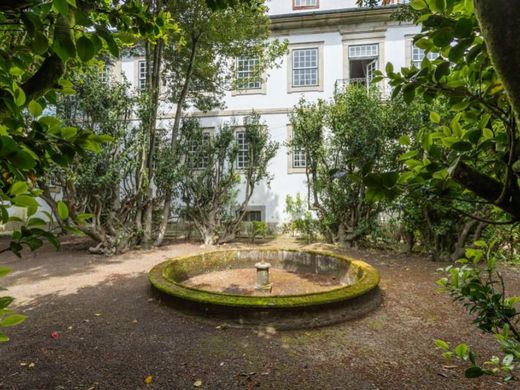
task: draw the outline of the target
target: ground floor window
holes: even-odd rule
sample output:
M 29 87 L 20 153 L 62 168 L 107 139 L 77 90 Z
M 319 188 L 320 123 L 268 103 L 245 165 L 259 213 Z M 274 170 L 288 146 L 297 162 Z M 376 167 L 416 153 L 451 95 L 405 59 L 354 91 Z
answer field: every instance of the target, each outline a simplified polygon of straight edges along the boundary
M 251 222 L 256 221 L 260 222 L 264 219 L 262 219 L 262 214 L 261 210 L 250 210 L 246 212 L 243 219 L 244 222 Z

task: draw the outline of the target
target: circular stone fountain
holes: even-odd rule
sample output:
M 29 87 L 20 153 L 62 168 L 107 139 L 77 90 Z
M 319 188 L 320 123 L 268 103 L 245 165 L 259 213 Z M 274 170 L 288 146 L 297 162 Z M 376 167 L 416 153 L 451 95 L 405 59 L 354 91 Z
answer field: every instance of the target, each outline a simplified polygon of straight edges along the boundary
M 378 307 L 382 299 L 378 288 L 379 274 L 375 268 L 364 262 L 332 253 L 283 249 L 252 249 L 244 250 L 218 251 L 171 259 L 155 266 L 149 273 L 150 282 L 156 289 L 170 297 L 175 307 L 206 316 L 231 325 L 269 325 L 280 329 L 322 326 L 358 317 Z

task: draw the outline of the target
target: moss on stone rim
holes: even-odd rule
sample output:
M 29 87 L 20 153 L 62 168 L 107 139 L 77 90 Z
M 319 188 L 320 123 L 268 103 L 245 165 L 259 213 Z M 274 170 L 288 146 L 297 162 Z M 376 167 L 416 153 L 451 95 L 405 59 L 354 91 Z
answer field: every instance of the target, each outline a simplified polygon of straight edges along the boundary
M 353 259 L 330 252 L 307 250 L 301 251 L 296 249 L 274 248 L 259 248 L 257 249 L 242 249 L 208 252 L 197 255 L 184 256 L 171 259 L 156 265 L 149 273 L 149 280 L 154 287 L 164 293 L 180 299 L 201 303 L 222 306 L 267 309 L 306 307 L 324 305 L 348 300 L 367 293 L 378 286 L 380 278 L 378 270 L 363 261 Z M 219 254 L 223 256 L 238 252 L 248 252 L 246 251 L 257 252 L 267 251 L 286 252 L 298 252 L 330 257 L 350 263 L 362 271 L 363 275 L 357 282 L 351 285 L 330 290 L 323 292 L 297 295 L 279 296 L 246 296 L 206 291 L 184 286 L 164 276 L 164 271 L 172 262 L 187 261 L 209 254 Z

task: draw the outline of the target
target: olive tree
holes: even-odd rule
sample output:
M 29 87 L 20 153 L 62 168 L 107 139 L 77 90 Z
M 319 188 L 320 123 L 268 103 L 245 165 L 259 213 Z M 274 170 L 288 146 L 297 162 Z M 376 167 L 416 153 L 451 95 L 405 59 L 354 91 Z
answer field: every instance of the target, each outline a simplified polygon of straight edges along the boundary
M 164 47 L 164 66 L 165 94 L 168 101 L 174 104 L 175 113 L 169 139 L 164 140 L 169 146 L 172 156 L 178 152 L 179 130 L 187 108 L 191 107 L 203 111 L 221 107 L 224 92 L 237 87 L 235 78 L 236 60 L 240 55 L 255 59 L 257 64 L 250 81 L 260 80 L 266 82 L 264 72 L 267 68 L 277 65 L 277 59 L 286 52 L 286 44 L 270 39 L 269 21 L 264 0 L 259 1 L 243 2 L 232 7 L 217 9 L 210 8 L 203 0 L 174 2 L 170 9 L 183 34 L 184 44 L 180 45 L 175 41 L 171 41 Z M 175 183 L 171 182 L 161 193 L 162 197 L 158 201 L 162 206 L 161 219 L 155 242 L 159 246 L 164 237 L 174 196 Z
M 247 148 L 247 152 L 239 151 L 237 143 L 236 127 L 226 123 L 215 135 L 207 135 L 195 120 L 186 120 L 181 129 L 180 140 L 181 150 L 185 151 L 178 166 L 178 188 L 180 200 L 181 213 L 186 220 L 192 221 L 201 235 L 206 245 L 214 245 L 234 238 L 247 211 L 247 207 L 256 187 L 261 183 L 269 183 L 271 176 L 268 171 L 268 165 L 276 153 L 279 145 L 271 140 L 267 127 L 261 123 L 259 116 L 254 114 L 245 118 L 239 130 Z M 237 199 L 242 186 L 241 199 Z M 239 153 L 241 163 L 237 166 Z
M 95 67 L 88 72 L 76 77 L 74 84 L 75 95 L 58 99 L 56 108 L 58 117 L 69 126 L 92 129 L 93 133 L 110 140 L 102 145 L 96 152 L 85 153 L 65 166 L 55 165 L 51 173 L 39 181 L 39 186 L 43 191 L 42 196 L 49 205 L 60 223 L 65 224 L 89 236 L 97 245 L 90 250 L 96 253 L 112 254 L 121 252 L 139 243 L 140 235 L 132 221 L 137 213 L 139 196 L 136 184 L 139 169 L 140 145 L 143 138 L 142 129 L 129 127 L 135 100 L 128 83 L 111 79 L 107 80 L 100 78 L 99 68 Z M 55 200 L 51 192 L 51 186 L 57 186 L 61 191 L 63 199 L 68 205 L 68 215 L 63 222 L 59 217 L 60 202 Z M 88 223 L 80 223 L 76 221 L 88 221 Z

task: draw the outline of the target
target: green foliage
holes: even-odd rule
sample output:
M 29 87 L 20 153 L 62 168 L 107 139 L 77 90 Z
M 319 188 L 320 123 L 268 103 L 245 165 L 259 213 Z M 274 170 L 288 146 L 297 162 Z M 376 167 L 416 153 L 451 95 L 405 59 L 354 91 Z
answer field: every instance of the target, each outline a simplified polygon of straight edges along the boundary
M 259 237 L 265 238 L 267 236 L 268 232 L 268 226 L 266 222 L 262 221 L 252 221 L 251 224 L 252 226 L 250 236 L 253 243 L 254 243 L 256 238 Z
M 435 344 L 442 349 L 446 358 L 455 357 L 462 360 L 470 360 L 472 366 L 465 371 L 468 378 L 473 378 L 483 375 L 501 375 L 507 381 L 516 379 L 515 371 L 520 363 L 520 339 L 518 313 L 516 306 L 520 301 L 520 297 L 516 296 L 508 297 L 505 291 L 505 284 L 502 276 L 496 267 L 497 259 L 495 255 L 496 243 L 492 242 L 476 241 L 473 248 L 467 249 L 464 258 L 457 261 L 457 265 L 447 267 L 444 271 L 447 276 L 439 280 L 438 284 L 453 297 L 455 301 L 462 303 L 469 313 L 475 316 L 474 323 L 484 332 L 494 334 L 504 354 L 502 360 L 494 356 L 482 364 L 477 364 L 476 355 L 466 344 L 460 344 L 452 350 L 447 344 L 439 340 Z
M 302 100 L 291 117 L 293 136 L 290 146 L 301 148 L 306 152 L 307 167 L 306 171 L 310 197 L 308 207 L 317 213 L 319 224 L 319 230 L 328 241 L 354 244 L 365 237 L 376 222 L 376 218 L 384 203 L 378 192 L 367 189 L 367 183 L 374 185 L 378 173 L 383 173 L 389 168 L 398 168 L 397 157 L 403 150 L 396 140 L 402 136 L 417 130 L 414 123 L 406 117 L 412 113 L 403 105 L 396 102 L 387 103 L 381 100 L 378 90 L 352 85 L 342 93 L 338 93 L 330 103 L 320 101 L 311 104 Z M 395 173 L 388 173 L 379 183 L 382 188 L 391 188 L 399 176 Z
M 509 263 L 515 265 L 520 265 L 520 225 L 516 224 L 512 225 L 499 225 L 494 227 L 484 234 L 482 238 L 489 241 L 494 240 L 497 244 L 495 248 L 494 255 L 498 261 Z
M 254 77 L 265 79 L 264 70 L 278 65 L 277 60 L 284 55 L 288 44 L 268 39 L 270 35 L 270 22 L 266 12 L 265 1 L 242 1 L 229 8 L 210 9 L 204 0 L 175 2 L 170 9 L 174 18 L 183 32 L 181 45 L 174 41 L 165 46 L 164 61 L 165 66 L 164 76 L 167 82 L 168 97 L 173 103 L 182 106 L 192 105 L 201 111 L 208 111 L 221 106 L 224 92 L 236 86 L 235 72 L 236 68 L 235 59 L 241 55 L 258 59 Z
M 473 7 L 486 3 L 469 0 L 412 0 L 408 14 L 423 30 L 414 40 L 414 44 L 428 53 L 437 53 L 438 57 L 432 61 L 426 56 L 419 67 L 403 68 L 398 74 L 389 66 L 386 71 L 394 96 L 402 95 L 409 104 L 419 96 L 432 105 L 444 105 L 449 112 L 442 112 L 433 107 L 429 116 L 432 126 L 421 133 L 420 141 L 421 151 L 413 150 L 402 156 L 408 169 L 400 175 L 395 191 L 402 189 L 408 192 L 421 188 L 429 193 L 455 198 L 456 202 L 451 202 L 446 205 L 462 215 L 477 219 L 482 223 L 492 222 L 502 224 L 512 223 L 520 219 L 520 173 L 517 168 L 520 163 L 519 135 L 517 122 L 511 102 L 515 96 L 508 96 L 504 87 L 510 80 L 501 80 L 488 51 L 500 42 L 485 42 L 485 36 L 497 27 L 489 24 L 487 30 L 481 28 Z M 491 235 L 489 244 L 484 241 L 475 241 L 475 247 L 467 249 L 457 265 L 446 268 L 447 276 L 439 281 L 440 285 L 475 316 L 475 323 L 481 330 L 494 334 L 505 355 L 502 360 L 495 356 L 482 364 L 477 363 L 475 354 L 466 344 L 460 344 L 453 349 L 440 340 L 436 344 L 447 358 L 454 357 L 472 362 L 466 372 L 467 378 L 475 378 L 486 374 L 503 376 L 505 380 L 515 379 L 515 372 L 520 354 L 517 312 L 515 305 L 518 301 L 517 297 L 506 298 L 504 280 L 496 269 L 497 253 L 502 258 L 508 245 L 513 258 L 515 239 L 513 227 L 507 241 L 501 227 L 488 230 L 487 235 Z M 495 16 L 494 23 L 501 23 Z
M 319 230 L 318 221 L 314 218 L 312 213 L 306 208 L 306 203 L 298 193 L 294 199 L 289 195 L 287 194 L 285 211 L 290 217 L 289 227 L 293 234 L 297 233 L 303 236 L 306 242 L 310 243 L 315 240 L 317 231 Z
M 235 7 L 238 5 L 245 4 L 252 6 L 261 7 L 263 6 L 263 0 L 206 0 L 208 7 L 215 10 L 228 8 Z
M 35 199 L 42 194 L 36 184 L 49 170 L 52 165 L 66 166 L 86 152 L 99 150 L 103 138 L 85 129 L 72 128 L 50 114 L 49 108 L 55 104 L 58 95 L 75 93 L 65 72 L 79 69 L 96 55 L 107 52 L 115 56 L 119 55 L 119 34 L 126 34 L 134 37 L 149 36 L 160 32 L 155 21 L 162 19 L 163 26 L 168 26 L 168 15 L 160 14 L 153 18 L 141 1 L 131 1 L 115 4 L 107 0 L 98 0 L 90 3 L 59 0 L 38 2 L 8 2 L 0 6 L 0 87 L 0 143 L 1 147 L 0 188 L 0 223 L 5 224 L 10 220 L 11 206 L 26 208 L 29 220 L 23 222 L 23 229 L 14 233 L 9 249 L 19 255 L 24 245 L 34 250 L 43 243 L 42 239 L 49 239 L 53 244 L 57 244 L 54 236 L 35 226 L 34 216 L 39 206 Z M 111 32 L 115 28 L 119 33 Z
M 25 320 L 26 316 L 18 314 L 12 310 L 7 307 L 13 302 L 14 298 L 8 296 L 4 296 L 0 298 L 0 328 L 4 328 L 14 326 L 19 324 Z M 10 272 L 10 270 L 4 267 L 0 267 L 0 277 L 4 276 Z M 5 342 L 9 341 L 9 337 L 2 332 L 0 332 L 0 342 Z
M 247 210 L 247 206 L 255 188 L 262 181 L 271 181 L 267 168 L 268 164 L 276 153 L 278 145 L 270 139 L 269 131 L 260 121 L 259 116 L 254 114 L 244 119 L 242 129 L 248 148 L 245 166 L 238 169 L 237 164 L 238 146 L 237 148 L 235 129 L 229 125 L 224 125 L 215 135 L 207 135 L 196 120 L 186 120 L 181 130 L 179 150 L 188 151 L 182 158 L 177 167 L 178 188 L 181 202 L 181 215 L 186 219 L 193 222 L 207 244 L 215 244 L 222 240 L 234 237 Z M 244 201 L 237 205 L 238 186 L 242 183 L 244 187 Z
M 401 175 L 393 190 L 426 185 L 437 192 L 446 192 L 459 185 L 458 192 L 468 190 L 511 215 L 515 219 L 520 217 L 519 189 L 520 177 L 515 168 L 520 157 L 517 146 L 519 138 L 515 117 L 502 83 L 491 61 L 470 1 L 457 0 L 445 2 L 423 0 L 412 2 L 411 6 L 415 11 L 415 21 L 422 26 L 422 32 L 414 38 L 415 45 L 429 53 L 438 53 L 438 58 L 431 60 L 425 57 L 419 68 L 413 66 L 394 73 L 392 67 L 387 67 L 387 74 L 394 96 L 402 95 L 405 101 L 410 103 L 419 96 L 429 104 L 434 104 L 430 117 L 432 126 L 422 132 L 420 141 L 422 153 L 402 155 L 409 170 Z M 440 101 L 447 111 L 436 111 Z
M 111 80 L 107 81 L 100 79 L 99 66 L 92 66 L 74 80 L 75 95 L 58 99 L 57 104 L 57 114 L 70 128 L 81 129 L 88 128 L 97 136 L 110 141 L 102 144 L 95 153 L 85 153 L 81 159 L 76 159 L 66 166 L 54 165 L 49 175 L 39 181 L 39 185 L 43 190 L 43 197 L 59 218 L 59 222 L 66 221 L 72 227 L 79 230 L 93 238 L 107 254 L 124 250 L 132 242 L 131 237 L 136 234 L 129 221 L 136 213 L 131 206 L 135 201 L 135 188 L 128 185 L 135 176 L 137 168 L 138 152 L 136 144 L 141 137 L 139 128 L 129 130 L 129 120 L 134 106 L 135 98 L 131 96 L 129 83 Z M 64 201 L 54 201 L 49 188 L 51 184 L 60 187 Z

